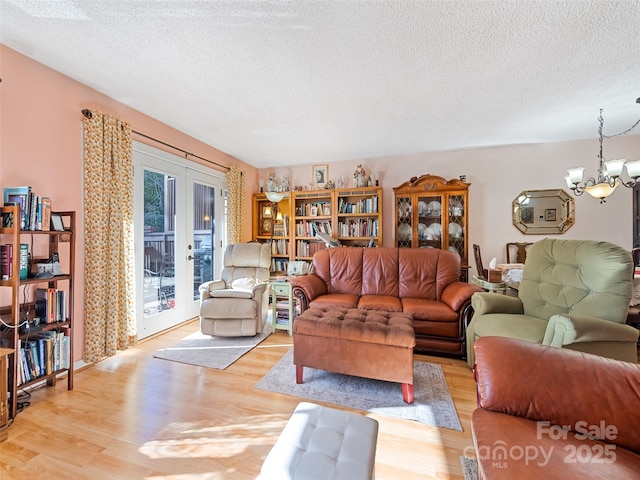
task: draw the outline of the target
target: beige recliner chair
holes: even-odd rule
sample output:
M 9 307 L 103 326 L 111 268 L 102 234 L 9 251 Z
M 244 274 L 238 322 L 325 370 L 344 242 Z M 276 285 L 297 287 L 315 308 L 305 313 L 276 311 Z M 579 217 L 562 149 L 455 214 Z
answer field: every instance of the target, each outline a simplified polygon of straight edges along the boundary
M 200 329 L 203 334 L 215 336 L 253 336 L 260 332 L 267 317 L 268 305 L 268 291 L 269 271 L 271 260 L 271 244 L 249 243 L 228 245 L 224 255 L 224 268 L 220 279 L 204 283 L 199 287 L 200 297 Z
M 637 348 L 638 330 L 625 324 L 633 287 L 633 262 L 629 251 L 611 243 L 586 240 L 559 240 L 547 238 L 537 242 L 528 249 L 527 256 L 517 297 L 485 292 L 475 293 L 472 297 L 473 317 L 466 330 L 467 350 L 467 361 L 470 367 L 474 364 L 473 344 L 479 337 L 494 336 L 510 337 L 550 346 L 568 348 L 628 362 L 637 362 Z

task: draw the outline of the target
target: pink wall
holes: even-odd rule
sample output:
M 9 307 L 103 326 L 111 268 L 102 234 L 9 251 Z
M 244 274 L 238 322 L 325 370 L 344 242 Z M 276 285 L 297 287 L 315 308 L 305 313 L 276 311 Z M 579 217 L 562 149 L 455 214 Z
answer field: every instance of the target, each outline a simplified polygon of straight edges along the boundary
M 246 173 L 248 186 L 257 184 L 257 169 L 167 126 L 139 112 L 24 56 L 0 44 L 0 56 L 2 79 L 0 86 L 1 113 L 0 118 L 0 188 L 7 186 L 31 185 L 36 192 L 51 196 L 54 210 L 76 210 L 79 230 L 76 244 L 75 299 L 74 306 L 77 329 L 74 344 L 75 359 L 81 359 L 83 354 L 84 321 L 83 314 L 83 240 L 82 221 L 83 199 L 82 116 L 80 112 L 84 108 L 99 110 L 128 122 L 136 130 L 223 165 L 235 165 Z M 246 241 L 251 236 L 251 217 L 247 215 L 244 226 Z M 134 139 L 158 148 L 162 146 L 134 135 Z M 252 211 L 250 194 L 246 204 L 247 212 Z
M 598 139 L 578 141 L 497 147 L 446 152 L 434 152 L 408 156 L 353 160 L 329 164 L 329 179 L 336 181 L 342 174 L 346 186 L 354 186 L 353 172 L 360 163 L 367 172 L 380 171 L 383 190 L 383 242 L 385 246 L 393 246 L 393 188 L 415 176 L 434 174 L 450 179 L 465 175 L 470 183 L 470 209 L 469 254 L 472 259 L 471 244 L 477 243 L 481 246 L 483 261 L 486 265 L 492 257 L 497 257 L 498 263 L 506 261 L 505 243 L 513 241 L 535 241 L 544 237 L 523 234 L 512 225 L 511 204 L 521 191 L 533 189 L 567 189 L 563 178 L 568 167 L 587 166 L 586 174 L 595 176 L 597 165 Z M 564 235 L 554 235 L 554 238 L 606 240 L 630 249 L 633 241 L 632 208 L 632 189 L 619 187 L 604 205 L 587 194 L 575 198 L 576 223 Z M 605 140 L 604 154 L 608 159 L 621 158 L 632 160 L 640 159 L 640 135 L 628 135 Z M 273 169 L 260 169 L 260 178 L 266 179 L 273 170 L 278 177 L 289 175 L 292 185 L 308 185 L 312 178 L 312 165 Z M 475 265 L 472 260 L 472 273 L 475 274 Z M 594 122 L 594 135 L 598 125 Z

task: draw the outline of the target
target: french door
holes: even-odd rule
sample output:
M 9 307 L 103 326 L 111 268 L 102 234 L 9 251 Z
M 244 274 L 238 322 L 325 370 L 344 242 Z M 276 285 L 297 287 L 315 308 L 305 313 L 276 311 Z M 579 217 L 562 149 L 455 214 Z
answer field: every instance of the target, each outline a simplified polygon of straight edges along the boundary
M 222 174 L 191 163 L 182 158 L 137 142 L 134 144 L 135 220 L 138 338 L 144 338 L 181 323 L 198 315 L 200 294 L 198 288 L 201 283 L 217 278 L 222 268 L 222 253 L 226 242 L 225 233 L 225 180 Z

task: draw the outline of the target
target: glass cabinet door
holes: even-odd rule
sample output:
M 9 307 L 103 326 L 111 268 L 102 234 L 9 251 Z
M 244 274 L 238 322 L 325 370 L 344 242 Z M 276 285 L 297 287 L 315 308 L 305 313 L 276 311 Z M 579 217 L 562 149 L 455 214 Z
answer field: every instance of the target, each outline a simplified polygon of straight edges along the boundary
M 429 247 L 442 249 L 443 245 L 443 213 L 442 196 L 438 195 L 428 195 L 424 194 L 417 197 L 417 214 L 418 218 L 417 229 L 417 247 Z
M 448 249 L 457 253 L 461 256 L 463 264 L 467 262 L 466 255 L 466 226 L 465 221 L 466 217 L 465 212 L 466 207 L 464 195 L 450 195 L 447 200 L 448 206 Z
M 413 235 L 412 196 L 400 196 L 396 198 L 397 226 L 397 247 L 412 247 Z

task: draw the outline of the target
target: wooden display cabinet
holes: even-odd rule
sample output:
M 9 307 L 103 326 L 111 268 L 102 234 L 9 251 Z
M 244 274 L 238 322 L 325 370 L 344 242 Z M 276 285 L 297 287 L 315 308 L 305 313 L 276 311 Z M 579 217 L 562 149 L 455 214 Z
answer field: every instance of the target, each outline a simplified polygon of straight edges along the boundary
M 435 248 L 453 251 L 461 256 L 461 276 L 463 280 L 468 281 L 468 193 L 470 184 L 457 179 L 447 180 L 442 177 L 433 175 L 424 175 L 413 181 L 408 181 L 393 189 L 394 195 L 395 225 L 394 230 L 395 246 L 402 248 Z

